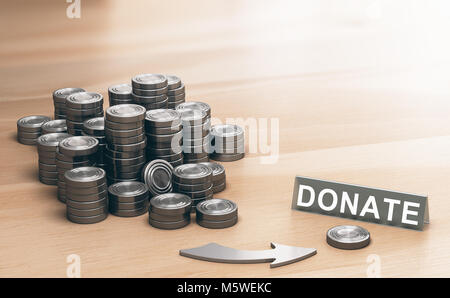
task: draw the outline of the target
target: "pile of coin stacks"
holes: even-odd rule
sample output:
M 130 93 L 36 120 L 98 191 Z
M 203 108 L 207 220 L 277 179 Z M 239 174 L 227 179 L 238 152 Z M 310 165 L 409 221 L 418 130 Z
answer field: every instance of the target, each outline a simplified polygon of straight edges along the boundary
M 136 181 L 129 181 L 127 182 L 121 182 L 114 184 L 110 185 L 108 189 L 109 199 L 109 210 L 111 214 L 122 217 L 132 217 L 139 216 L 147 212 L 149 203 L 149 192 L 147 187 L 144 183 Z
M 166 76 L 159 74 L 142 74 L 135 76 L 132 80 L 132 88 L 133 90 L 132 95 L 134 103 L 142 106 L 149 110 L 167 108 L 168 106 L 168 96 L 167 98 L 168 82 Z
M 144 130 L 144 122 L 146 109 L 140 105 L 132 104 L 120 104 L 108 108 L 106 112 L 105 121 L 105 134 L 107 143 L 105 156 L 106 168 L 108 175 L 107 179 L 109 185 L 119 182 L 126 181 L 138 181 L 140 177 L 142 169 L 146 161 L 145 153 L 146 141 Z
M 99 142 L 98 149 L 94 156 L 94 159 L 96 163 L 96 166 L 105 169 L 106 167 L 105 160 L 104 156 L 106 151 L 106 141 L 104 123 L 104 117 L 97 117 L 93 118 L 83 121 L 83 130 L 82 135 L 89 136 L 96 138 Z
M 47 122 L 42 125 L 41 129 L 42 129 L 41 133 L 42 135 L 52 133 L 60 133 L 67 132 L 66 120 L 64 119 L 58 119 L 56 120 L 52 120 Z
M 145 128 L 147 139 L 147 146 L 146 151 L 148 160 L 161 159 L 165 160 L 170 163 L 173 167 L 183 164 L 183 154 L 181 146 L 182 140 L 182 131 L 181 115 L 176 111 L 168 109 L 157 109 L 155 110 L 150 110 L 146 112 L 145 124 Z
M 174 192 L 184 194 L 188 196 L 192 199 L 192 211 L 195 211 L 194 207 L 200 202 L 205 200 L 212 199 L 213 195 L 213 184 L 212 180 L 213 176 L 213 172 L 211 168 L 204 164 L 198 163 L 200 164 L 184 164 L 179 166 L 174 169 L 173 174 L 173 188 Z
M 132 92 L 132 88 L 130 84 L 117 84 L 119 85 L 114 85 L 109 87 L 108 89 L 109 101 L 109 105 L 112 106 L 120 104 L 124 104 L 133 103 Z
M 177 193 L 166 193 L 154 197 L 150 200 L 149 217 L 149 223 L 154 227 L 161 229 L 178 229 L 190 224 L 190 216 L 192 201 L 188 196 Z
M 54 91 L 53 93 L 54 109 L 54 118 L 57 119 L 65 119 L 66 117 L 66 107 L 65 103 L 67 96 L 72 95 L 70 94 L 81 92 L 85 92 L 85 90 L 81 88 L 62 88 L 64 89 L 59 89 Z
M 75 137 L 70 137 L 63 140 L 59 143 L 56 153 L 56 162 L 58 174 L 58 199 L 64 203 L 66 200 L 66 193 L 65 172 L 69 170 L 81 167 L 93 166 L 95 163 L 92 156 L 98 151 L 98 140 L 89 136 L 73 136 Z
M 52 120 L 48 117 L 44 116 L 28 116 L 22 118 L 17 121 L 17 139 L 19 143 L 26 145 L 35 145 L 37 140 L 41 134 L 41 128 L 44 123 Z
M 197 163 L 209 161 L 208 155 L 209 151 L 209 130 L 208 126 L 209 120 L 206 113 L 202 110 L 184 109 L 179 111 L 181 115 L 183 130 L 182 128 L 183 147 L 182 145 L 184 163 Z
M 225 168 L 220 164 L 213 162 L 206 162 L 202 163 L 202 164 L 206 165 L 212 169 L 213 173 L 212 182 L 213 180 L 213 192 L 214 194 L 222 191 L 226 188 L 226 181 Z
M 235 161 L 244 158 L 245 154 L 245 145 L 244 130 L 240 127 L 236 125 L 224 124 L 226 125 L 216 125 L 212 126 L 211 131 L 211 151 L 210 158 L 217 161 L 227 162 L 231 161 Z
M 236 224 L 238 220 L 238 210 L 237 205 L 233 202 L 229 200 L 221 199 L 216 198 L 211 200 L 200 202 L 196 207 L 196 220 L 199 225 L 205 227 L 205 228 L 216 229 L 228 228 Z
M 103 169 L 96 167 L 82 167 L 70 170 L 65 173 L 65 179 L 67 187 L 66 196 L 66 215 L 69 220 L 75 223 L 82 224 L 90 224 L 97 223 L 106 219 L 108 215 L 106 174 Z
M 168 108 L 170 109 L 174 109 L 180 104 L 185 102 L 185 86 L 181 79 L 176 76 L 172 75 L 166 75 L 166 76 L 168 80 L 168 89 L 167 93 L 168 97 Z
M 101 94 L 92 92 L 78 92 L 67 96 L 65 104 L 66 106 L 66 119 L 67 129 L 68 133 L 77 136 L 81 135 L 83 130 L 83 122 L 88 119 L 98 117 L 102 117 L 104 113 L 103 110 L 103 97 Z
M 57 185 L 58 177 L 57 167 L 56 162 L 56 153 L 59 142 L 72 136 L 66 133 L 51 133 L 40 136 L 37 141 L 37 146 L 39 158 L 39 180 L 43 183 L 49 185 Z

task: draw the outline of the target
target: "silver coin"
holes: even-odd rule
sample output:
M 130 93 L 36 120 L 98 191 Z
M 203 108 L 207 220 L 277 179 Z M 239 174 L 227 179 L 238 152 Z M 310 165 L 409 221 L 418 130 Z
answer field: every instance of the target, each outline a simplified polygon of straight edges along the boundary
M 88 119 L 83 122 L 83 131 L 87 134 L 91 136 L 104 136 L 105 134 L 105 126 L 104 117 L 97 117 L 89 119 Z
M 145 205 L 143 208 L 130 210 L 115 210 L 110 208 L 110 213 L 116 216 L 121 217 L 135 217 L 140 216 L 146 213 L 147 213 L 147 208 Z
M 183 145 L 182 147 L 183 153 L 187 154 L 188 159 L 189 157 L 189 155 L 207 153 L 211 153 L 212 151 L 211 146 L 208 145 L 210 144 L 202 144 L 204 145 L 196 146 L 191 146 Z
M 183 164 L 184 160 L 183 157 L 178 160 L 169 162 L 172 166 L 174 168 L 178 166 Z
M 56 185 L 58 180 L 56 179 L 41 177 L 39 177 L 39 181 L 44 184 L 49 185 Z
M 133 104 L 123 104 L 121 105 L 117 105 L 110 107 L 106 110 L 106 119 L 113 122 L 120 123 L 133 123 L 143 121 L 145 118 L 145 112 L 146 112 L 145 108 L 139 105 Z
M 213 185 L 213 183 L 212 182 L 208 182 L 201 184 L 182 184 L 175 181 L 173 181 L 173 186 L 174 190 L 178 192 L 189 191 L 191 192 L 196 191 L 200 191 L 208 189 L 212 187 Z
M 231 124 L 221 124 L 219 125 L 215 125 L 211 127 L 211 129 L 210 133 L 213 137 L 215 142 L 214 144 L 219 143 L 217 142 L 223 143 L 235 141 L 239 140 L 244 138 L 244 131 L 240 126 Z
M 186 158 L 186 156 L 184 156 L 184 162 L 188 164 L 190 163 L 193 164 L 208 162 L 209 162 L 209 156 L 203 157 L 204 158 L 194 159 Z
M 217 221 L 221 221 L 228 220 L 232 218 L 237 217 L 238 213 L 238 209 L 237 205 L 233 202 L 229 200 L 223 199 L 215 198 L 210 200 L 206 200 L 196 205 L 196 217 L 198 220 Z
M 226 162 L 230 162 L 239 160 L 245 157 L 245 153 L 238 153 L 236 154 L 210 154 L 210 159 L 218 161 Z
M 106 213 L 95 216 L 82 217 L 73 215 L 67 212 L 66 214 L 68 219 L 72 222 L 74 223 L 81 224 L 92 224 L 100 222 L 106 219 L 108 215 L 108 213 Z
M 40 137 L 41 136 L 41 132 L 32 133 L 28 132 L 18 132 L 17 135 L 18 138 L 25 139 L 36 139 Z
M 168 98 L 166 94 L 151 96 L 146 96 L 135 94 L 133 92 L 132 97 L 133 101 L 137 104 L 142 105 L 151 105 L 151 104 L 155 105 L 160 104 L 167 101 L 168 103 Z
M 113 212 L 120 211 L 141 209 L 144 208 L 148 208 L 149 203 L 148 199 L 144 199 L 144 200 L 133 202 L 126 203 L 122 202 L 118 202 L 115 200 L 110 200 L 109 203 L 109 210 Z
M 346 250 L 359 249 L 365 247 L 370 243 L 370 233 L 364 228 L 359 226 L 349 225 L 342 225 L 331 228 L 327 232 L 327 243 L 332 246 L 341 249 L 348 249 Z
M 167 107 L 168 103 L 167 100 L 160 102 L 153 104 L 141 104 L 142 106 L 146 108 L 147 112 L 148 110 L 161 109 L 167 109 Z
M 153 197 L 150 201 L 150 208 L 151 212 L 157 213 L 161 215 L 165 215 L 172 216 L 185 214 L 189 213 L 191 209 L 192 201 L 189 197 L 183 194 L 177 193 L 164 193 L 166 194 L 161 194 Z
M 146 126 L 151 127 L 175 127 L 180 126 L 181 122 L 181 114 L 173 110 L 165 109 L 157 109 L 155 110 L 147 111 L 145 116 Z
M 157 143 L 170 143 L 179 144 L 182 140 L 182 133 L 181 131 L 176 133 L 167 135 L 157 135 L 149 134 L 147 133 L 146 135 L 148 139 L 148 143 L 150 144 Z
M 55 133 L 62 132 L 66 132 L 67 130 L 66 120 L 62 119 L 58 119 L 60 120 L 52 120 L 45 123 L 41 126 L 42 132 L 42 134 Z
M 102 114 L 103 112 L 103 108 L 104 107 L 100 106 L 95 108 L 82 109 L 78 109 L 66 108 L 65 113 L 66 111 L 66 117 L 67 119 L 77 121 L 75 120 L 88 117 L 92 117 L 94 115 Z
M 151 147 L 147 147 L 146 150 L 147 155 L 154 156 L 174 155 L 178 155 L 178 154 L 182 153 L 182 149 L 180 146 L 173 148 L 170 146 L 169 148 L 165 148 L 161 149 Z
M 182 128 L 181 123 L 180 125 L 171 127 L 153 127 L 146 125 L 145 128 L 146 133 L 156 135 L 164 135 L 173 134 L 182 131 Z
M 171 164 L 164 160 L 156 159 L 146 164 L 142 171 L 142 179 L 146 184 L 151 194 L 156 195 L 170 192 L 172 189 L 172 180 L 173 168 Z
M 167 86 L 164 86 L 166 87 L 155 89 L 147 90 L 134 88 L 133 91 L 134 94 L 139 96 L 150 97 L 162 95 L 166 95 L 168 90 Z
M 116 99 L 126 99 L 130 98 L 131 99 L 132 88 L 130 84 L 119 84 L 111 86 L 108 88 L 108 92 L 110 100 L 113 98 Z
M 38 154 L 39 156 L 47 159 L 51 159 L 55 161 L 56 163 L 56 149 L 53 151 L 47 151 L 39 150 L 39 147 L 38 149 Z M 54 164 L 53 162 L 50 164 Z
M 177 154 L 167 155 L 147 155 L 147 158 L 151 160 L 154 159 L 161 159 L 169 162 L 178 160 L 183 157 L 181 152 Z
M 59 144 L 58 148 L 60 153 L 64 155 L 71 156 L 75 156 L 90 155 L 94 153 L 98 150 L 99 141 L 96 138 L 88 136 L 74 136 L 76 137 L 71 137 L 63 139 Z
M 213 186 L 213 193 L 215 194 L 221 192 L 226 189 L 226 182 L 224 181 L 223 183 L 216 185 Z
M 135 129 L 123 130 L 115 130 L 108 128 L 105 129 L 105 133 L 107 136 L 114 137 L 124 138 L 125 137 L 134 137 L 145 133 L 144 129 L 145 128 L 141 126 L 141 127 Z
M 102 184 L 106 183 L 106 173 L 103 169 L 95 167 L 79 167 L 66 172 L 65 175 L 65 181 L 68 186 L 70 184 L 73 188 L 79 187 L 95 187 Z
M 105 129 L 120 130 L 129 130 L 136 129 L 140 128 L 144 126 L 144 122 L 143 120 L 135 122 L 125 123 L 118 123 L 110 121 L 106 119 L 105 120 Z
M 147 142 L 145 138 L 144 137 L 144 141 L 138 143 L 132 144 L 127 144 L 125 145 L 108 143 L 107 148 L 110 148 L 108 149 L 114 151 L 129 152 L 135 152 L 142 151 L 145 149 Z
M 104 157 L 105 158 L 105 162 L 116 167 L 128 166 L 140 164 L 146 161 L 146 157 L 144 155 L 134 158 L 123 159 L 113 158 L 109 155 L 106 153 Z
M 170 90 L 175 89 L 180 87 L 182 83 L 180 78 L 174 75 L 166 75 L 166 77 L 168 81 L 168 89 Z
M 85 92 L 85 90 L 81 88 L 63 88 L 61 89 L 55 90 L 53 93 L 53 99 L 55 103 L 62 103 L 64 104 L 67 97 L 72 94 L 81 92 Z
M 66 212 L 76 216 L 85 217 L 96 216 L 108 213 L 108 210 L 107 205 L 92 209 L 78 209 L 67 206 L 66 211 Z
M 197 224 L 198 224 L 203 227 L 211 229 L 222 229 L 227 228 L 233 226 L 237 223 L 238 219 L 237 215 L 236 217 L 226 220 L 221 221 L 217 221 L 199 220 L 197 217 Z
M 19 131 L 24 132 L 29 132 L 33 133 L 40 132 L 41 130 L 41 126 L 46 122 L 50 121 L 52 119 L 46 116 L 37 115 L 35 116 L 28 116 L 21 118 L 17 121 L 17 127 Z
M 180 94 L 173 96 L 168 96 L 168 99 L 169 103 L 174 104 L 180 104 L 185 102 L 185 93 L 181 94 Z
M 179 215 L 173 215 L 171 216 L 167 215 L 163 215 L 150 211 L 149 214 L 149 218 L 156 221 L 165 222 L 174 222 L 181 221 L 185 220 L 190 221 L 190 213 L 183 214 Z
M 178 229 L 182 228 L 190 224 L 190 220 L 184 219 L 186 220 L 184 220 L 173 222 L 159 221 L 152 219 L 150 216 L 149 221 L 150 225 L 156 228 L 161 229 L 169 230 Z
M 213 176 L 211 168 L 203 164 L 184 164 L 175 168 L 173 172 L 173 179 L 179 183 L 184 184 L 199 184 L 206 183 L 212 181 L 212 176 Z
M 137 158 L 143 156 L 145 156 L 145 152 L 144 149 L 139 150 L 135 151 L 131 151 L 125 152 L 112 150 L 112 149 L 108 147 L 108 144 L 106 147 L 105 154 L 114 159 L 128 159 Z
M 89 161 L 91 160 L 91 156 L 78 156 L 76 157 L 66 156 L 60 153 L 59 149 L 57 147 L 56 152 L 56 159 L 63 162 L 72 163 L 82 162 Z
M 199 191 L 184 191 L 178 190 L 179 192 L 184 194 L 188 196 L 192 199 L 196 199 L 201 198 L 208 197 L 213 195 L 212 182 L 210 186 L 208 189 Z
M 167 95 L 170 96 L 174 96 L 182 94 L 186 93 L 185 92 L 185 86 L 182 82 L 180 87 L 171 89 L 167 91 Z
M 209 146 L 211 142 L 211 139 L 209 135 L 205 136 L 206 137 L 195 139 L 190 139 L 183 136 L 183 146 L 195 147 L 196 146 Z
M 66 184 L 66 191 L 71 193 L 75 195 L 92 195 L 100 193 L 102 193 L 107 190 L 107 185 L 105 180 L 105 183 L 102 184 L 97 186 L 89 187 L 82 187 L 84 188 L 79 187 L 75 187 L 70 184 Z
M 212 181 L 214 182 L 224 180 L 225 178 L 225 170 L 224 166 L 218 163 L 214 162 L 206 162 L 202 163 L 204 164 L 212 169 L 213 173 Z
M 38 164 L 39 171 L 43 170 L 44 171 L 53 172 L 57 172 L 57 169 L 56 164 L 47 164 L 39 162 L 39 166 Z
M 177 109 L 181 116 L 181 120 L 184 128 L 185 127 L 189 127 L 194 126 L 201 125 L 206 122 L 207 118 L 207 114 L 205 111 L 197 109 L 178 109 L 179 105 Z
M 108 198 L 106 197 L 99 200 L 90 202 L 83 202 L 73 201 L 69 199 L 66 200 L 66 202 L 67 206 L 75 209 L 88 210 L 93 209 L 100 208 L 105 206 L 106 207 L 108 203 Z
M 211 110 L 210 106 L 206 103 L 202 102 L 192 101 L 190 102 L 186 102 L 181 104 L 176 107 L 176 111 L 177 110 L 181 112 L 183 110 L 199 110 L 203 111 L 207 114 L 207 118 L 211 116 Z
M 167 87 L 168 83 L 167 77 L 161 74 L 141 74 L 132 78 L 132 87 L 138 89 L 157 89 Z
M 40 136 L 37 140 L 38 151 L 48 151 L 55 152 L 56 155 L 56 149 L 61 141 L 68 138 L 72 136 L 66 133 L 51 133 Z
M 66 199 L 69 199 L 73 201 L 84 202 L 91 202 L 100 200 L 107 197 L 107 191 L 105 191 L 101 193 L 86 195 L 81 195 L 75 194 L 70 192 L 66 189 L 65 195 L 66 193 Z
M 109 186 L 108 191 L 110 197 L 122 203 L 139 201 L 149 197 L 149 192 L 148 188 L 145 183 L 140 182 L 136 181 L 129 181 L 127 182 L 120 182 Z
M 122 104 L 133 104 L 134 102 L 132 98 L 131 97 L 128 99 L 121 99 L 121 100 L 110 98 L 109 101 L 109 105 L 112 106 Z
M 143 142 L 146 138 L 145 134 L 140 134 L 142 135 L 123 137 L 114 137 L 110 135 L 107 135 L 106 138 L 107 142 L 111 144 L 118 145 L 130 145 L 139 143 Z
M 108 173 L 108 174 L 112 174 L 114 175 L 118 174 L 131 173 L 140 172 L 143 167 L 145 164 L 145 162 L 141 162 L 143 163 L 133 165 L 119 166 L 112 164 L 107 164 L 106 166 Z M 139 173 L 136 175 L 139 176 Z
M 93 92 L 80 92 L 76 93 L 73 93 L 67 96 L 65 102 L 66 110 L 66 114 L 68 109 L 83 109 L 83 110 L 100 108 L 103 104 L 103 97 L 101 94 Z
M 175 151 L 179 151 L 181 147 L 182 142 L 182 138 L 181 135 L 177 134 L 173 137 L 165 140 L 162 137 L 157 139 L 154 137 L 150 137 L 150 136 L 147 138 L 147 142 L 148 148 L 160 149 L 164 149 L 171 148 Z
M 223 149 L 225 148 L 212 148 L 211 150 L 212 152 L 210 153 L 221 154 L 234 154 L 245 153 L 245 147 L 243 146 L 235 148 L 233 148 Z

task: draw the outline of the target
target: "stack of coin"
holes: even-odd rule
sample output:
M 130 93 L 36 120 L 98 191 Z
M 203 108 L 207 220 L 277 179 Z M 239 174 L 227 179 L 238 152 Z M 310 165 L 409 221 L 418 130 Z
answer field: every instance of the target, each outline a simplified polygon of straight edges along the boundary
M 166 75 L 166 76 L 168 80 L 168 89 L 167 93 L 168 97 L 168 108 L 170 109 L 174 109 L 180 104 L 185 102 L 185 88 L 184 84 L 181 80 L 181 79 L 176 76 L 172 75 Z
M 214 194 L 222 191 L 226 188 L 226 181 L 225 168 L 220 164 L 213 162 L 205 162 L 201 164 L 204 164 L 211 168 L 213 172 L 213 178 L 212 176 L 213 186 L 213 192 Z
M 149 192 L 147 187 L 144 183 L 136 181 L 130 181 L 126 182 L 121 182 L 113 184 L 108 187 L 109 201 L 109 210 L 111 214 L 122 217 L 132 217 L 139 216 L 147 212 L 149 203 Z
M 26 145 L 35 145 L 37 140 L 41 134 L 41 128 L 43 124 L 51 120 L 49 117 L 43 116 L 28 116 L 22 118 L 17 121 L 17 139 L 19 143 Z
M 67 129 L 68 133 L 77 136 L 81 135 L 83 130 L 83 122 L 88 119 L 103 116 L 103 97 L 101 94 L 92 92 L 78 92 L 67 96 L 65 106 L 66 104 L 66 109 Z
M 223 162 L 234 161 L 244 158 L 245 154 L 245 147 L 244 130 L 240 127 L 236 125 L 224 124 L 226 125 L 216 125 L 212 126 L 211 131 L 211 151 L 210 158 L 214 160 Z
M 154 110 L 150 110 L 146 112 L 145 124 L 145 128 L 147 139 L 147 146 L 146 151 L 148 160 L 161 159 L 168 161 L 173 167 L 183 164 L 183 154 L 181 146 L 182 138 L 182 132 L 181 115 L 176 111 L 168 109 L 158 109 Z
M 49 133 L 41 136 L 37 140 L 37 146 L 39 157 L 39 180 L 43 183 L 49 185 L 57 185 L 58 177 L 56 162 L 56 151 L 58 147 L 59 142 L 72 136 L 66 133 Z
M 107 218 L 108 214 L 108 209 L 107 205 L 108 201 L 106 178 L 106 174 L 103 169 L 96 167 L 82 167 L 70 170 L 65 173 L 65 179 L 67 187 L 66 196 L 66 217 L 72 222 L 80 224 L 91 224 L 100 222 Z
M 117 84 L 119 85 L 114 85 L 109 87 L 108 89 L 109 101 L 109 105 L 112 106 L 116 105 L 121 104 L 133 103 L 132 92 L 132 88 L 130 84 Z
M 66 107 L 65 103 L 67 96 L 71 95 L 71 94 L 80 92 L 84 92 L 85 90 L 81 88 L 62 88 L 64 89 L 59 89 L 54 91 L 53 93 L 54 109 L 54 115 L 55 119 L 65 119 L 66 117 Z
M 62 133 L 67 132 L 66 120 L 64 119 L 58 119 L 56 120 L 52 120 L 47 122 L 42 125 L 41 129 L 42 129 L 41 133 L 42 135 L 52 133 Z
M 109 184 L 125 181 L 138 181 L 141 174 L 141 170 L 145 164 L 146 160 L 145 154 L 146 140 L 144 128 L 144 122 L 146 109 L 140 105 L 132 104 L 120 104 L 108 108 L 106 112 L 105 121 L 105 133 L 107 144 L 105 157 L 106 167 L 108 175 L 107 179 Z
M 106 150 L 106 141 L 104 123 L 104 117 L 97 117 L 93 118 L 83 121 L 83 130 L 82 135 L 89 136 L 96 138 L 99 142 L 98 149 L 94 156 L 93 156 L 96 166 L 105 169 L 106 167 L 105 158 L 104 158 Z
M 149 223 L 154 227 L 161 229 L 178 229 L 190 224 L 190 216 L 192 201 L 188 196 L 177 193 L 166 193 L 154 197 L 150 200 L 149 217 Z
M 199 203 L 196 207 L 196 220 L 198 224 L 206 228 L 214 229 L 218 229 L 227 228 L 232 226 L 236 224 L 238 220 L 238 210 L 237 205 L 233 202 L 229 200 L 215 198 L 215 199 L 210 200 Z
M 213 172 L 209 166 L 199 163 L 197 164 L 184 164 L 179 166 L 174 169 L 173 174 L 173 188 L 174 192 L 184 194 L 188 196 L 192 199 L 192 207 L 195 207 L 198 203 L 208 199 L 212 199 L 213 195 L 213 181 L 212 183 Z M 191 210 L 194 211 L 194 208 Z
M 172 165 L 168 162 L 164 160 L 160 159 L 155 160 L 151 161 L 145 165 L 142 171 L 142 180 L 148 187 L 150 192 L 153 196 L 161 194 L 168 193 L 172 191 L 172 183 L 173 169 Z
M 81 167 L 93 166 L 95 163 L 93 160 L 93 156 L 98 149 L 98 140 L 92 137 L 86 136 L 73 136 L 60 141 L 56 153 L 56 162 L 58 174 L 58 199 L 64 203 L 66 200 L 66 191 L 65 172 L 69 170 Z
M 180 112 L 183 126 L 182 134 L 183 142 L 183 147 L 182 145 L 184 163 L 200 163 L 209 161 L 208 155 L 210 146 L 210 140 L 209 131 L 210 121 L 206 112 L 202 110 L 190 109 L 176 109 Z M 177 107 L 183 106 L 181 104 Z
M 168 104 L 167 89 L 168 81 L 165 75 L 158 74 L 143 74 L 135 76 L 132 80 L 132 88 L 133 90 L 132 95 L 134 103 L 140 105 L 144 107 L 148 110 L 157 109 L 167 108 Z

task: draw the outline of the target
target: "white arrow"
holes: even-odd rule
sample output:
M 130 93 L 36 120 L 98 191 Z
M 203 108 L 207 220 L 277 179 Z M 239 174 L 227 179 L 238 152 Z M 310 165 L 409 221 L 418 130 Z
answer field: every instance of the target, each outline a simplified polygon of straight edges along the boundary
M 272 262 L 269 267 L 273 268 L 297 262 L 317 254 L 317 250 L 313 248 L 306 248 L 282 245 L 275 243 L 270 244 L 273 249 L 259 251 L 239 250 L 227 247 L 214 243 L 210 243 L 206 245 L 190 249 L 180 250 L 180 255 L 183 256 L 206 261 L 226 263 L 235 263 L 248 264 L 255 263 Z

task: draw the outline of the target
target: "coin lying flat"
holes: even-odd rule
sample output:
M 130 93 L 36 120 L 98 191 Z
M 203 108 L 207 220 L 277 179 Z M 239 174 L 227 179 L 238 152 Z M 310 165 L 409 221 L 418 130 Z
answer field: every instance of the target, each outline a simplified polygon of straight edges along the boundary
M 98 150 L 99 141 L 96 138 L 88 136 L 77 136 L 73 137 L 66 138 L 60 142 L 58 148 L 60 153 L 64 155 L 71 156 L 77 156 L 90 155 L 94 153 Z
M 144 89 L 140 89 L 134 88 L 133 91 L 134 95 L 142 96 L 147 97 L 157 96 L 161 95 L 165 95 L 166 98 L 168 89 L 166 85 L 165 87 L 161 88 L 148 90 Z
M 174 181 L 176 181 L 181 184 L 198 184 L 205 183 L 209 181 L 212 181 L 212 177 L 213 173 L 210 167 L 203 164 L 184 164 L 175 168 L 173 174 Z
M 184 214 L 189 213 L 191 209 L 192 201 L 188 196 L 182 194 L 176 193 L 167 193 L 159 195 L 153 197 L 150 201 L 150 208 L 151 212 L 157 213 L 163 215 L 172 216 Z
M 172 88 L 174 89 L 167 90 L 167 95 L 170 96 L 175 96 L 180 95 L 185 93 L 185 86 L 182 82 L 181 85 L 181 86 L 177 88 Z
M 142 179 L 146 184 L 151 194 L 156 195 L 170 192 L 172 189 L 172 179 L 173 169 L 172 165 L 168 162 L 160 159 L 156 159 L 146 164 L 142 170 Z
M 104 136 L 105 134 L 105 125 L 104 118 L 102 117 L 96 117 L 94 118 L 88 119 L 83 122 L 83 131 L 87 134 L 93 136 Z
M 236 204 L 230 200 L 215 198 L 216 199 L 206 200 L 197 204 L 196 209 L 196 216 L 197 220 L 216 221 L 222 221 L 229 220 L 235 217 L 237 217 L 238 209 Z
M 111 100 L 111 98 L 118 99 L 127 99 L 131 98 L 132 88 L 130 84 L 118 84 L 116 85 L 110 86 L 108 89 L 108 93 Z
M 237 125 L 227 124 L 222 124 L 220 125 L 215 125 L 211 127 L 210 135 L 211 134 L 214 138 L 216 143 L 217 142 L 224 143 L 229 142 L 236 141 L 244 138 L 244 131 L 241 127 Z
M 141 74 L 132 78 L 132 87 L 138 89 L 159 89 L 167 86 L 168 82 L 167 77 L 161 74 Z
M 77 93 L 73 93 L 68 96 L 67 97 L 65 102 L 66 108 L 75 109 L 95 109 L 101 107 L 103 104 L 103 97 L 101 94 L 93 92 L 79 92 Z
M 197 224 L 198 224 L 203 227 L 211 229 L 222 229 L 227 228 L 233 226 L 237 223 L 238 219 L 237 215 L 236 217 L 229 219 L 221 221 L 215 221 L 201 220 L 197 219 Z
M 66 200 L 67 207 L 69 207 L 77 209 L 87 210 L 99 208 L 106 206 L 107 206 L 108 200 L 108 198 L 107 197 L 100 199 L 100 200 L 88 202 L 83 202 L 73 201 L 69 199 Z
M 55 156 L 56 154 L 56 149 L 59 144 L 62 140 L 66 139 L 73 136 L 66 133 L 51 133 L 40 136 L 37 140 L 38 151 L 48 151 L 55 152 Z
M 117 105 L 110 107 L 106 110 L 106 119 L 113 122 L 120 123 L 133 123 L 142 121 L 145 119 L 145 115 L 146 109 L 140 105 L 132 104 L 120 104 L 122 105 Z
M 42 134 L 55 133 L 62 132 L 66 132 L 67 130 L 66 120 L 62 119 L 57 119 L 59 120 L 52 120 L 45 123 L 41 126 L 42 132 Z
M 94 216 L 90 216 L 82 217 L 73 215 L 68 212 L 67 213 L 67 218 L 71 221 L 78 224 L 91 224 L 100 222 L 106 219 L 108 215 L 108 213 L 104 213 L 99 215 Z
M 190 213 L 168 216 L 170 215 L 162 215 L 158 213 L 152 212 L 150 210 L 149 214 L 149 218 L 150 218 L 156 221 L 165 222 L 175 222 L 179 221 L 188 220 L 190 221 Z
M 216 193 L 223 192 L 221 191 L 225 190 L 226 186 L 226 182 L 222 182 L 224 183 L 218 184 L 213 186 L 213 191 L 214 195 Z
M 135 202 L 140 201 L 148 197 L 149 193 L 148 187 L 144 183 L 136 181 L 129 181 L 127 182 L 120 182 L 109 186 L 108 191 L 110 198 L 114 198 L 116 200 L 124 203 L 131 202 Z
M 51 120 L 50 118 L 46 116 L 37 115 L 35 116 L 29 116 L 21 118 L 17 121 L 17 127 L 19 131 L 25 132 L 29 132 L 33 133 L 36 132 L 40 132 L 43 124 Z
M 241 159 L 245 157 L 245 153 L 227 154 L 213 154 L 215 153 L 209 155 L 210 159 L 218 161 L 227 162 L 236 161 Z
M 150 217 L 149 220 L 150 225 L 151 225 L 156 228 L 168 230 L 178 229 L 186 226 L 190 224 L 190 220 L 185 219 L 180 221 L 171 222 L 163 221 L 159 221 L 155 220 Z
M 61 89 L 56 90 L 53 92 L 53 96 L 54 102 L 61 103 L 65 104 L 65 101 L 68 96 L 74 93 L 85 92 L 85 90 L 81 88 L 63 88 Z
M 181 114 L 176 111 L 168 109 L 158 109 L 154 110 L 150 110 L 146 112 L 145 122 L 146 120 L 146 126 L 155 127 L 176 127 L 180 125 L 181 123 Z
M 186 102 L 179 105 L 176 108 L 177 111 L 187 110 L 200 110 L 204 111 L 207 115 L 209 118 L 211 115 L 211 109 L 209 105 L 207 103 L 201 102 L 191 101 L 193 102 Z
M 342 225 L 331 228 L 327 232 L 327 243 L 332 246 L 341 249 L 351 250 L 356 249 L 360 249 L 366 247 L 370 242 L 370 233 L 364 228 L 359 226 L 347 225 Z
M 189 129 L 193 126 L 199 126 L 206 122 L 207 118 L 207 114 L 206 112 L 202 110 L 186 109 L 179 109 L 181 110 L 176 110 L 181 114 L 181 118 L 183 126 L 189 128 Z
M 105 183 L 106 173 L 103 169 L 96 167 L 80 167 L 65 172 L 65 181 L 69 186 L 69 184 L 73 187 L 94 187 Z
M 175 89 L 180 87 L 182 83 L 180 78 L 174 75 L 166 75 L 166 77 L 168 81 L 168 90 L 170 90 Z
M 121 217 L 135 217 L 140 216 L 146 213 L 147 213 L 147 206 L 144 207 L 139 209 L 125 210 L 115 210 L 113 206 L 112 209 L 110 205 L 110 213 L 116 216 Z
M 212 177 L 213 182 L 218 181 L 225 179 L 225 168 L 221 164 L 214 162 L 205 162 L 201 164 L 203 164 L 211 168 L 213 172 L 213 179 Z

